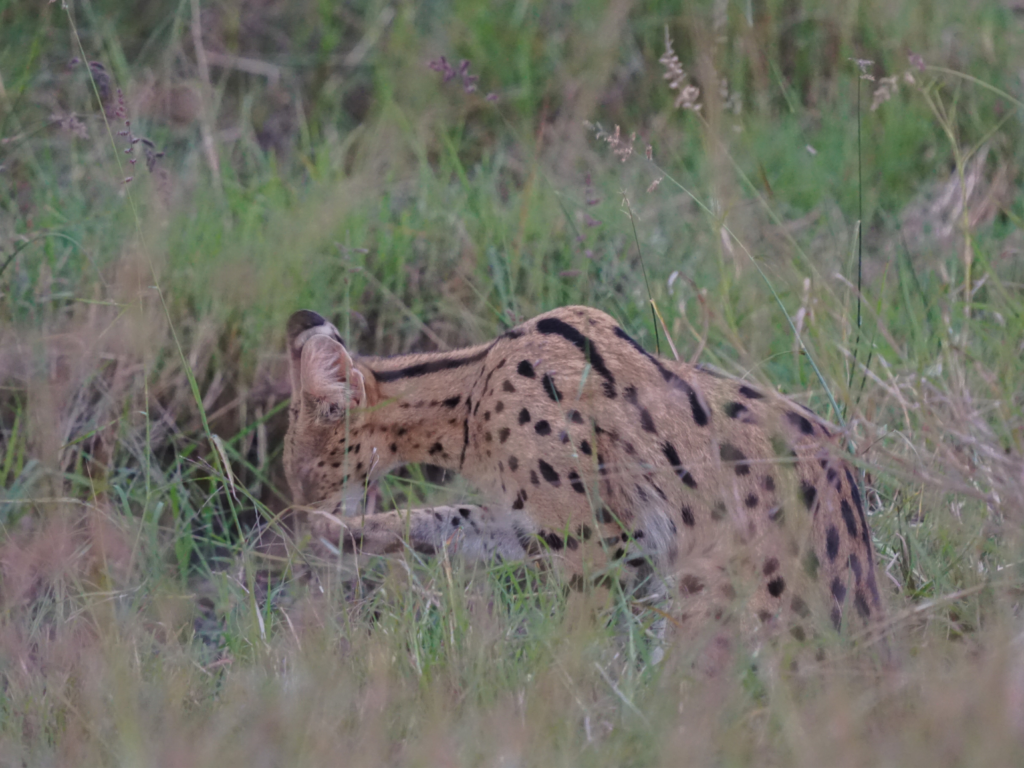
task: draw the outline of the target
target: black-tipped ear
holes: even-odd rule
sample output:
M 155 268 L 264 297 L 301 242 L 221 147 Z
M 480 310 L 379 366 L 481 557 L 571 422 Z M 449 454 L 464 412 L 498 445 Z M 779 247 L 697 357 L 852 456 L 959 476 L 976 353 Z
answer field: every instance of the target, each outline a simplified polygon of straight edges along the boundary
M 292 314 L 287 323 L 287 331 L 289 342 L 292 342 L 301 333 L 316 327 L 327 324 L 327 320 L 319 314 L 311 310 L 303 309 Z
M 323 328 L 322 332 L 344 345 L 344 341 L 333 325 L 328 322 L 323 316 L 311 310 L 299 310 L 291 315 L 287 324 L 287 331 L 289 346 L 292 346 L 299 335 L 316 328 Z

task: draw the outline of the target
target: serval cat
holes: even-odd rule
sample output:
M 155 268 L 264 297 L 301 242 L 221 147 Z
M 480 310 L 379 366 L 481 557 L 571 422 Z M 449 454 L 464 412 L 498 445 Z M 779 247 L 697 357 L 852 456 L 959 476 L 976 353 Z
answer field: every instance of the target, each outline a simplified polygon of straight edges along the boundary
M 647 597 L 671 600 L 675 624 L 703 625 L 736 614 L 744 629 L 759 632 L 784 626 L 799 640 L 809 634 L 804 625 L 816 611 L 839 629 L 850 606 L 864 623 L 882 615 L 869 525 L 857 483 L 828 427 L 809 410 L 772 392 L 699 366 L 661 359 L 648 353 L 605 312 L 572 305 L 541 314 L 485 344 L 457 351 L 380 358 L 352 356 L 335 327 L 313 311 L 297 311 L 288 323 L 292 398 L 283 462 L 296 504 L 314 511 L 314 530 L 345 552 L 390 553 L 407 546 L 427 554 L 446 549 L 466 559 L 546 560 L 576 587 L 613 578 Z M 367 488 L 396 467 L 422 461 L 458 472 L 479 489 L 487 504 L 427 508 L 350 517 Z

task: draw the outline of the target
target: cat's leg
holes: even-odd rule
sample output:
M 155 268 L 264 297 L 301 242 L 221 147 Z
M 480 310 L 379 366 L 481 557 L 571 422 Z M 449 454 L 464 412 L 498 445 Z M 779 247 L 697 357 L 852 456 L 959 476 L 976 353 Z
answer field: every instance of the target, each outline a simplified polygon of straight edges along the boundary
M 314 510 L 310 515 L 314 540 L 342 554 L 366 554 L 381 555 L 399 552 L 406 548 L 427 555 L 439 554 L 443 550 L 468 562 L 525 560 L 528 556 L 524 544 L 529 544 L 531 531 L 523 526 L 529 523 L 499 508 L 468 504 L 453 506 L 437 506 L 348 517 L 341 517 Z

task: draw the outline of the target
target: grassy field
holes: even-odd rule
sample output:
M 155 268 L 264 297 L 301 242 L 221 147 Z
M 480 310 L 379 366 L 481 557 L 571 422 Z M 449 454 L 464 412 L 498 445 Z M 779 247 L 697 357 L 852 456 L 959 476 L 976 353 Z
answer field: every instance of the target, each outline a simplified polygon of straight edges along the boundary
M 1024 755 L 1024 194 L 1024 5 L 1013 1 L 766 0 L 553 2 L 241 0 L 0 2 L 0 765 L 856 765 L 1010 765 Z M 409 558 L 366 563 L 356 578 L 313 563 L 292 517 L 280 460 L 287 394 L 284 321 L 298 307 L 320 310 L 361 353 L 388 354 L 475 344 L 533 314 L 570 302 L 606 309 L 649 349 L 672 354 L 649 309 L 653 298 L 679 354 L 779 388 L 845 428 L 865 479 L 897 666 L 888 670 L 848 638 L 833 638 L 826 661 L 792 672 L 778 650 L 754 649 L 713 680 L 692 672 L 693 649 L 675 645 L 655 669 L 636 665 L 637 627 L 611 629 L 542 578 Z M 474 498 L 458 480 L 417 466 L 381 486 L 383 505 Z

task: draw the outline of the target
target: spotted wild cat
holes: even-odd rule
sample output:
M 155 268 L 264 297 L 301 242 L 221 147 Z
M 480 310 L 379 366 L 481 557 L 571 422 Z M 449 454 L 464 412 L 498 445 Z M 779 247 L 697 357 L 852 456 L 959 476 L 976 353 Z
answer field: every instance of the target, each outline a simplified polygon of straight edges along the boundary
M 574 586 L 616 577 L 644 594 L 671 600 L 676 622 L 693 624 L 735 615 L 750 629 L 785 626 L 798 640 L 815 610 L 839 628 L 850 609 L 865 623 L 882 615 L 868 520 L 855 478 L 827 426 L 808 410 L 775 393 L 699 366 L 661 359 L 648 353 L 606 313 L 585 307 L 563 307 L 531 319 L 485 344 L 457 351 L 380 358 L 352 356 L 334 326 L 313 311 L 296 312 L 288 324 L 292 394 L 284 464 L 296 504 L 317 511 L 318 531 L 348 552 L 389 553 L 408 545 L 429 554 L 443 547 L 468 559 L 543 557 Z M 358 504 L 366 488 L 392 470 L 409 462 L 427 462 L 459 473 L 478 489 L 487 503 L 338 517 Z

